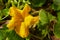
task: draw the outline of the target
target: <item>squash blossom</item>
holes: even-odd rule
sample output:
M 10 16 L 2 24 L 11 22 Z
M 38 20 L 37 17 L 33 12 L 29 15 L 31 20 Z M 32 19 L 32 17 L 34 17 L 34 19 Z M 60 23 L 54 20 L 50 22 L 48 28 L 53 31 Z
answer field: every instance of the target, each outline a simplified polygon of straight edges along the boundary
M 23 10 L 19 10 L 18 8 L 14 7 L 10 7 L 10 9 L 9 13 L 12 18 L 11 19 L 7 25 L 7 27 L 11 30 L 15 30 L 16 33 L 23 38 L 27 37 L 29 34 L 29 26 L 33 25 L 39 20 L 38 16 L 34 17 L 28 13 L 32 10 L 31 9 L 30 6 L 27 4 L 25 4 L 25 8 L 24 6 Z

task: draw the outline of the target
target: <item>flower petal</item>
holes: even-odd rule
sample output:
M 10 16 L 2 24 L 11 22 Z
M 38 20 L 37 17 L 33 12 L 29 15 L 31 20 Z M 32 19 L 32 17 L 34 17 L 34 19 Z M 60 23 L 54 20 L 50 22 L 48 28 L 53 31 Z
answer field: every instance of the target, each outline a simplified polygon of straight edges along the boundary
M 14 29 L 15 27 L 19 28 L 17 27 L 20 26 L 22 21 L 23 21 L 23 18 L 21 14 L 20 10 L 15 7 L 11 7 L 10 10 L 10 16 L 12 16 L 12 18 L 8 24 L 7 27 L 10 29 Z
M 9 13 L 11 17 L 12 15 L 12 18 L 7 25 L 8 28 L 10 29 L 14 29 L 18 35 L 22 37 L 23 38 L 27 37 L 29 34 L 29 26 L 34 24 L 38 21 L 38 17 L 34 17 L 29 14 L 29 12 L 31 9 L 29 5 L 27 4 L 26 4 L 23 10 L 20 10 L 15 7 L 11 7 L 10 9 L 10 13 Z
M 18 33 L 16 33 L 22 37 L 22 38 L 26 38 L 29 34 L 29 28 L 27 27 L 26 26 L 24 22 L 23 21 L 20 27 L 20 32 Z
M 39 18 L 38 16 L 34 17 L 30 15 L 24 18 L 26 19 L 24 20 L 25 24 L 26 25 L 30 26 L 36 24 L 38 22 Z
M 34 17 L 30 15 L 26 17 L 25 16 L 24 22 L 26 26 L 28 25 L 29 26 L 30 25 L 33 18 Z
M 13 30 L 15 25 L 14 18 L 12 18 L 7 25 L 7 27 L 11 30 Z
M 32 18 L 34 19 L 30 22 L 33 24 L 37 23 L 39 20 L 39 16 L 37 16 Z
M 10 7 L 10 14 L 9 12 L 10 16 L 15 17 L 23 18 L 21 14 L 21 10 L 17 9 L 19 8 L 14 7 Z
M 30 6 L 27 4 L 25 4 L 25 6 L 23 10 L 22 9 L 22 14 L 24 18 L 29 15 L 29 13 L 31 10 Z

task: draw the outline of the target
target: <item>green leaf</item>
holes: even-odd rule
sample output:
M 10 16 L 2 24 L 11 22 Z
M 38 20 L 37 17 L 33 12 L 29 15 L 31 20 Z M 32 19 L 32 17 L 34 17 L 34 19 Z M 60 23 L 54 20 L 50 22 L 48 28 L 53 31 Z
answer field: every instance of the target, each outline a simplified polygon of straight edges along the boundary
M 8 30 L 7 26 L 6 28 L 7 25 L 5 24 L 1 26 L 3 27 L 2 30 Z
M 42 26 L 43 25 L 48 23 L 48 19 L 47 12 L 44 10 L 42 8 L 39 12 L 39 15 Z
M 57 12 L 57 19 L 58 19 L 56 24 L 54 28 L 54 33 L 57 38 L 60 38 L 60 12 Z
M 6 16 L 7 14 L 8 16 L 9 9 L 5 8 L 7 9 L 3 9 L 2 12 L 2 14 Z
M 3 25 L 3 29 L 0 29 L 0 40 L 24 40 L 24 38 L 22 38 L 18 35 L 17 35 L 15 31 L 11 30 L 8 30 L 6 27 L 6 25 Z
M 30 37 L 27 37 L 26 40 L 30 40 Z
M 52 4 L 51 7 L 53 9 L 56 11 L 60 10 L 60 5 Z
M 47 37 L 45 36 L 49 33 L 48 32 L 47 28 L 46 28 L 42 30 L 42 33 L 43 37 Z
M 53 0 L 52 9 L 54 9 L 56 11 L 60 10 L 60 0 Z
M 41 34 L 43 38 L 46 37 L 47 33 L 48 35 L 48 29 L 47 24 L 49 21 L 51 15 L 47 14 L 49 13 L 44 10 L 42 8 L 39 12 L 39 18 L 40 16 L 39 20 L 40 19 L 38 26 L 39 30 L 40 28 Z M 49 17 L 49 18 L 48 19 L 48 17 Z
M 6 24 L 2 25 L 2 28 L 0 30 L 0 40 L 6 40 L 7 36 L 8 30 L 6 26 Z
M 6 36 L 6 32 L 4 30 L 0 30 L 0 40 L 5 40 Z
M 20 37 L 20 36 L 15 33 L 15 31 L 10 31 L 8 34 L 8 39 L 11 40 L 24 40 L 24 39 Z
M 54 28 L 54 33 L 57 38 L 60 38 L 60 23 L 57 23 Z
M 45 0 L 29 0 L 29 1 L 33 7 L 40 7 L 47 1 Z
M 60 12 L 57 12 L 57 19 L 60 23 Z
M 2 9 L 0 13 L 1 15 L 1 19 L 0 20 L 2 20 L 6 18 L 9 14 L 8 11 L 9 13 L 9 9 L 3 9 L 3 11 Z M 4 16 L 4 17 L 3 18 L 3 16 Z
M 48 16 L 49 22 L 53 20 L 55 20 L 56 17 L 54 16 L 50 13 L 48 13 Z
M 59 5 L 60 5 L 60 0 L 53 0 L 54 4 Z

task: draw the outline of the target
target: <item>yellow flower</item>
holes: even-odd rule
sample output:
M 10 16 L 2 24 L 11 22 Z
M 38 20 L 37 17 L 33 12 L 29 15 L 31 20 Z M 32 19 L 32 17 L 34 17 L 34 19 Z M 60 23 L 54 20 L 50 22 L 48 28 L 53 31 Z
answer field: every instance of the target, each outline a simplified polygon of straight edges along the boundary
M 23 38 L 27 37 L 29 34 L 29 26 L 34 25 L 39 19 L 39 17 L 38 16 L 34 17 L 29 14 L 29 13 L 31 9 L 29 5 L 27 4 L 25 4 L 25 6 L 23 10 L 19 10 L 18 8 L 14 7 L 10 7 L 10 12 L 9 13 L 12 18 L 11 19 L 7 25 L 7 27 L 11 30 L 15 30 L 17 34 Z

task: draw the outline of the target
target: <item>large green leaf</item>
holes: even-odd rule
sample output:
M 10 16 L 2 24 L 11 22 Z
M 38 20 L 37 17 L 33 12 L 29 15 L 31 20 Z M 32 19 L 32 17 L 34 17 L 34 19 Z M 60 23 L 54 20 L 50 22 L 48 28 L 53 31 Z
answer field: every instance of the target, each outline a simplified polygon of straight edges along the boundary
M 48 23 L 48 19 L 47 12 L 45 10 L 41 9 L 39 13 L 40 21 L 42 24 L 43 25 Z
M 29 1 L 33 7 L 40 7 L 47 1 L 45 0 L 29 0 Z
M 42 9 L 41 9 L 39 13 L 39 18 L 41 23 L 40 24 L 42 23 L 43 25 L 48 23 L 53 20 L 55 20 L 56 17 L 54 16 L 50 13 Z
M 41 32 L 41 34 L 43 38 L 46 37 L 46 36 L 48 33 L 47 29 L 48 30 L 47 26 L 48 20 L 48 14 L 45 10 L 41 9 L 39 12 L 39 18 L 40 16 L 39 20 L 40 19 L 38 26 Z
M 42 8 L 39 12 L 39 18 L 40 20 L 38 25 L 38 29 L 39 29 L 43 32 L 41 32 L 44 38 L 45 36 L 46 38 L 47 33 L 48 35 L 49 30 L 47 26 L 48 24 L 49 26 L 49 23 L 53 20 L 55 20 L 55 16 L 54 16 L 50 13 L 46 11 L 43 9 Z M 41 24 L 42 24 L 42 25 L 41 26 Z

